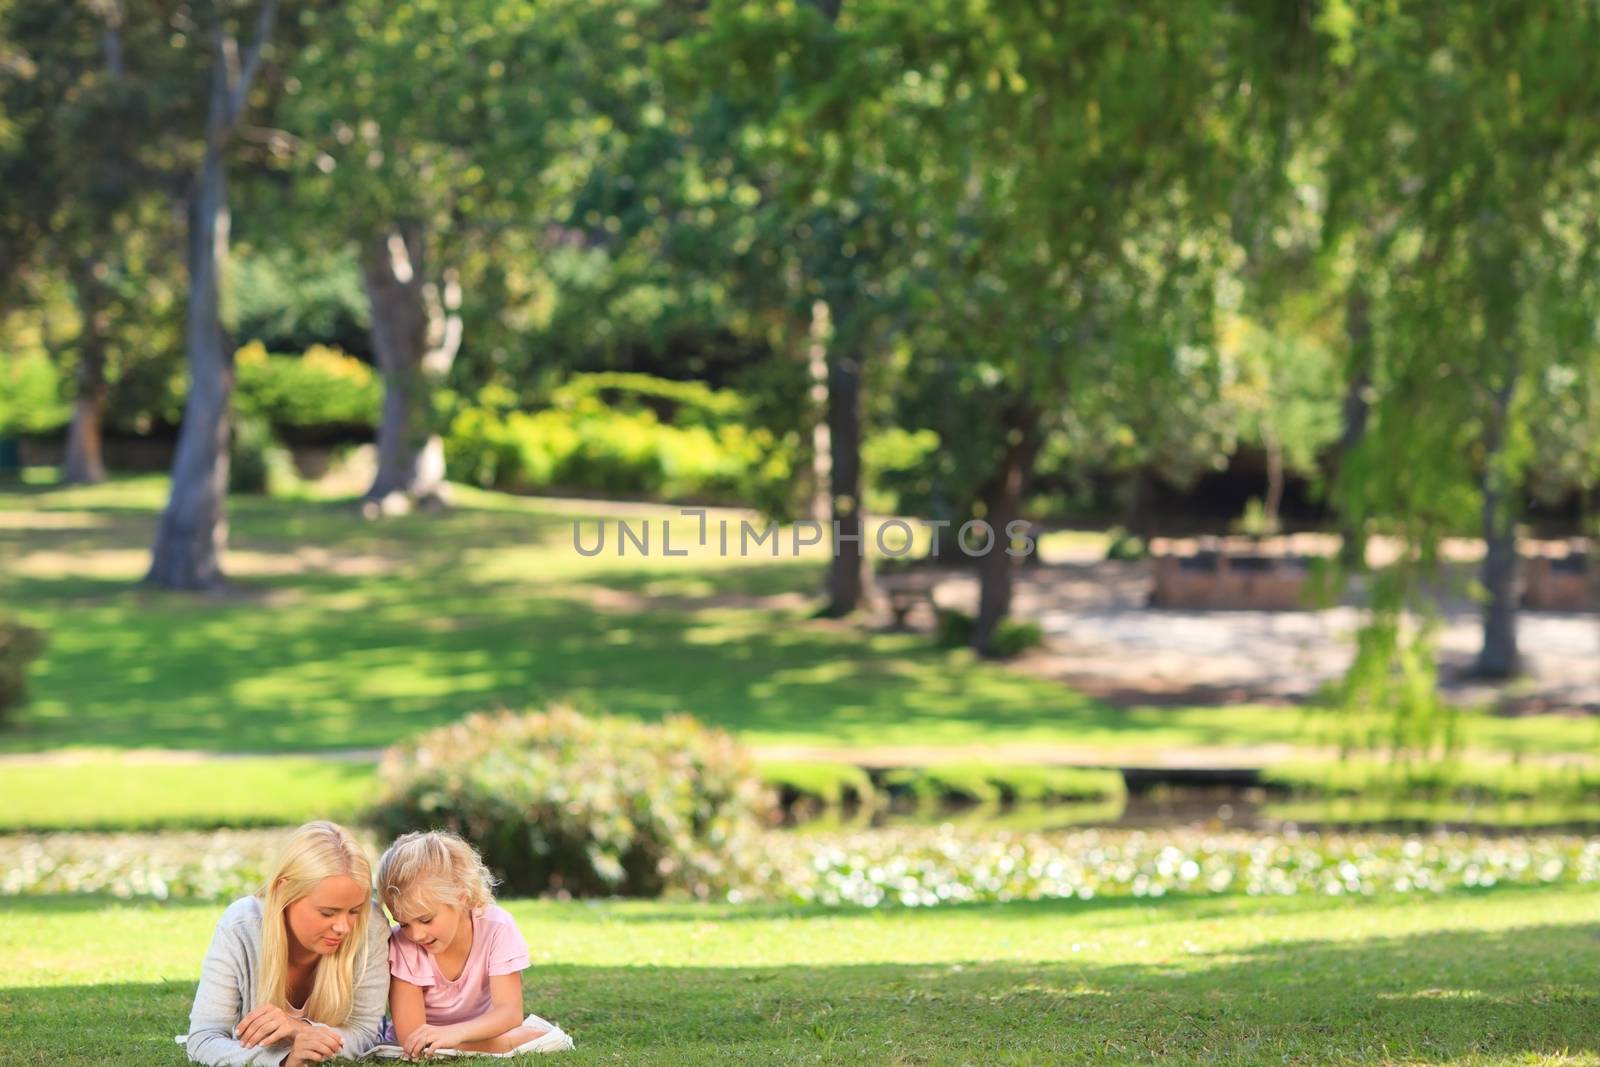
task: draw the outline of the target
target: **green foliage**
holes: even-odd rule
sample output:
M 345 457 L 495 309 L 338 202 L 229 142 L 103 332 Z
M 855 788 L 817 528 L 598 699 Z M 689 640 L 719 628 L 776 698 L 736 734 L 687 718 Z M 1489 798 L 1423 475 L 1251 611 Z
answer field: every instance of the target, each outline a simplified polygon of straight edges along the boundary
M 224 301 L 235 337 L 259 343 L 268 351 L 304 351 L 319 346 L 338 346 L 350 351 L 367 351 L 369 303 L 361 287 L 359 270 L 352 248 L 338 247 L 310 253 L 280 248 L 261 251 L 242 250 L 233 254 Z
M 66 400 L 60 374 L 43 352 L 28 352 L 14 355 L 0 355 L 0 435 L 22 433 L 45 433 L 64 427 L 71 420 L 71 404 Z
M 242 413 L 235 417 L 230 444 L 229 479 L 228 490 L 230 494 L 276 494 L 285 491 L 295 483 L 296 476 L 292 460 L 286 448 L 277 440 L 269 423 L 257 415 Z
M 867 488 L 867 508 L 871 511 L 883 514 L 906 514 L 919 513 L 911 509 L 931 503 L 925 483 L 930 467 L 936 462 L 940 446 L 940 434 L 931 428 L 911 429 L 891 425 L 868 433 L 862 444 L 861 453 L 864 484 Z M 908 489 L 904 500 L 896 489 Z
M 1105 558 L 1109 561 L 1134 562 L 1145 559 L 1148 555 L 1148 548 L 1143 539 L 1118 526 L 1110 532 Z
M 861 767 L 845 763 L 793 762 L 762 761 L 756 766 L 761 780 L 778 793 L 780 803 L 786 807 L 801 802 L 828 807 L 871 803 L 876 799 L 877 791 L 869 774 Z
M 1254 538 L 1272 537 L 1280 532 L 1281 527 L 1277 518 L 1266 513 L 1262 500 L 1258 497 L 1252 497 L 1247 501 L 1244 512 L 1239 518 L 1230 523 L 1230 530 L 1235 533 Z
M 369 366 L 334 349 L 315 345 L 301 356 L 269 355 L 258 342 L 242 347 L 236 355 L 237 377 L 235 407 L 244 417 L 261 419 L 279 434 L 310 430 L 330 431 L 369 430 L 377 425 L 382 401 L 382 382 Z
M 992 638 L 989 654 L 992 658 L 1003 659 L 1012 658 L 1031 648 L 1039 646 L 1043 641 L 1043 630 L 1037 623 L 1007 618 L 1000 621 Z M 939 608 L 937 612 L 936 641 L 943 648 L 960 648 L 971 644 L 976 621 L 970 614 L 953 609 Z
M 756 857 L 753 843 L 770 804 L 748 758 L 727 733 L 706 728 L 687 716 L 669 716 L 656 725 L 609 717 L 589 718 L 561 707 L 529 714 L 478 714 L 396 746 L 386 755 L 381 773 L 383 794 L 370 818 L 386 832 L 445 826 L 472 840 L 510 892 L 645 896 L 674 892 L 705 898 L 743 884 Z
M 791 479 L 788 459 L 767 431 L 730 420 L 740 409 L 737 396 L 692 383 L 668 382 L 639 375 L 580 375 L 552 393 L 555 406 L 535 412 L 495 412 L 492 399 L 459 410 L 445 439 L 447 465 L 455 476 L 472 484 L 515 491 L 557 488 L 582 491 L 741 503 L 772 496 Z
M 893 793 L 911 796 L 921 803 L 973 803 L 982 804 L 1030 802 L 1054 803 L 1119 800 L 1127 796 L 1123 775 L 1115 770 L 1049 766 L 999 766 L 984 764 L 953 763 L 889 772 L 884 785 Z
M 1434 617 L 1425 614 L 1414 623 L 1402 614 L 1401 601 L 1415 577 L 1415 568 L 1402 564 L 1373 578 L 1371 585 L 1372 614 L 1356 635 L 1357 649 L 1348 672 L 1325 694 L 1340 717 L 1341 752 L 1387 752 L 1395 760 L 1448 758 L 1459 747 L 1459 710 L 1438 695 Z
M 668 380 L 643 374 L 611 372 L 575 375 L 551 393 L 552 406 L 570 410 L 593 408 L 593 401 L 611 409 L 632 414 L 650 411 L 663 423 L 679 426 L 700 426 L 710 429 L 742 420 L 746 413 L 746 403 L 736 392 L 714 389 L 702 382 Z
M 1600 802 L 1600 767 L 1591 762 L 1554 763 L 1547 760 L 1485 763 L 1449 758 L 1440 760 L 1390 761 L 1351 759 L 1322 763 L 1294 763 L 1271 768 L 1262 775 L 1263 784 L 1300 795 L 1361 798 L 1368 800 L 1449 800 L 1495 804 L 1526 801 L 1565 804 Z
M 30 665 L 45 649 L 45 636 L 43 631 L 0 616 L 0 724 L 5 721 L 7 710 L 23 704 L 27 690 L 27 672 Z

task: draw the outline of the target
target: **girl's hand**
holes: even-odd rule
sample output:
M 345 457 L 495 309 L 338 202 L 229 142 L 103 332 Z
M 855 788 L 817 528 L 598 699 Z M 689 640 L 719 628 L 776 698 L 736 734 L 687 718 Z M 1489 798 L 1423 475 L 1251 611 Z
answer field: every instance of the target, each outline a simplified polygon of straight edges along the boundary
M 248 1012 L 235 1028 L 235 1034 L 246 1048 L 261 1045 L 270 1045 L 293 1040 L 305 1026 L 304 1022 L 292 1018 L 282 1009 L 273 1005 L 265 1005 Z
M 403 1046 L 405 1052 L 408 1058 L 417 1059 L 429 1056 L 441 1049 L 451 1048 L 459 1043 L 453 1027 L 424 1024 L 411 1031 Z
M 285 1061 L 285 1067 L 303 1067 L 308 1064 L 322 1063 L 336 1056 L 342 1048 L 342 1036 L 332 1028 L 306 1024 L 296 1035 L 289 1055 Z

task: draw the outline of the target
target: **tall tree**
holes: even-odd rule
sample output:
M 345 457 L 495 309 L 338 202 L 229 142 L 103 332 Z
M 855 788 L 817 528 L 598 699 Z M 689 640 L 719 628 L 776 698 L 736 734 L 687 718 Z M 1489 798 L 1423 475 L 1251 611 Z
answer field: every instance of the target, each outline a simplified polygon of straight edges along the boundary
M 1152 332 L 1167 349 L 1207 342 L 1214 300 L 1211 284 L 1224 260 L 1227 178 L 1239 169 L 1227 146 L 1240 121 L 1233 111 L 1243 73 L 1228 45 L 1235 28 L 1224 10 L 1202 4 L 1159 10 L 1001 3 L 980 8 L 952 3 L 907 5 L 883 21 L 884 32 L 901 37 L 911 64 L 938 105 L 920 116 L 932 142 L 923 154 L 950 163 L 937 169 L 941 230 L 955 266 L 951 313 L 965 323 L 966 357 L 985 366 L 1001 395 L 995 413 L 1001 432 L 982 491 L 983 517 L 996 532 L 996 548 L 982 557 L 980 604 L 972 643 L 981 654 L 991 651 L 999 623 L 1009 614 L 1017 555 L 1008 552 L 1007 526 L 1020 518 L 1033 462 L 1067 406 L 1097 392 L 1124 345 L 1150 345 Z
M 182 427 L 172 469 L 170 496 L 158 528 L 147 581 L 172 589 L 203 589 L 223 581 L 222 559 L 228 542 L 225 514 L 234 377 L 233 356 L 221 319 L 220 294 L 228 247 L 229 217 L 225 159 L 271 42 L 278 0 L 259 0 L 249 37 L 241 44 L 236 18 L 222 0 L 213 0 L 205 28 L 211 65 L 202 156 L 189 197 L 187 255 L 189 278 L 185 336 L 190 381 Z
M 470 306 L 497 274 L 504 294 L 507 271 L 494 252 L 514 246 L 524 255 L 537 254 L 568 223 L 576 194 L 612 151 L 607 100 L 626 94 L 648 43 L 638 24 L 656 5 L 627 0 L 441 4 L 352 0 L 320 17 L 316 42 L 301 52 L 295 67 L 297 87 L 287 118 L 306 143 L 304 193 L 317 240 L 332 234 L 358 247 L 375 355 L 386 385 L 378 439 L 379 467 L 366 499 L 391 510 L 442 500 L 446 473 L 435 397 L 463 349 Z M 511 314 L 511 309 L 492 309 L 479 320 Z
M 193 115 L 180 65 L 172 62 L 172 27 L 166 12 L 139 8 L 130 14 L 122 0 L 60 4 L 21 0 L 0 9 L 0 35 L 16 52 L 0 69 L 5 112 L 13 117 L 11 155 L 3 150 L 6 187 L 27 193 L 14 199 L 18 211 L 6 214 L 5 271 L 14 280 L 22 270 L 63 280 L 77 307 L 77 340 L 57 347 L 64 373 L 74 378 L 74 401 L 63 477 L 68 483 L 101 481 L 105 474 L 101 440 L 111 371 L 133 320 L 145 315 L 139 301 L 130 301 L 124 283 L 130 268 L 163 267 L 149 252 L 167 235 L 156 202 L 170 193 L 181 165 L 172 134 Z
M 1383 297 L 1379 398 L 1348 497 L 1358 509 L 1401 518 L 1419 559 L 1435 559 L 1438 540 L 1474 513 L 1486 550 L 1479 577 L 1484 632 L 1475 670 L 1486 677 L 1507 677 L 1519 668 L 1516 595 L 1517 531 L 1527 472 L 1527 390 L 1553 366 L 1572 360 L 1571 337 L 1551 331 L 1551 323 L 1573 320 L 1551 306 L 1583 300 L 1584 291 L 1551 289 L 1543 279 L 1571 274 L 1570 263 L 1591 253 L 1592 236 L 1566 223 L 1563 209 L 1592 197 L 1600 133 L 1571 117 L 1593 108 L 1600 93 L 1600 15 L 1588 8 L 1511 5 L 1443 11 L 1418 3 L 1385 10 L 1345 7 L 1329 24 L 1339 43 L 1332 52 L 1358 71 L 1337 132 L 1384 137 L 1366 148 L 1366 158 L 1380 159 L 1401 192 L 1402 235 L 1389 246 L 1390 289 Z M 1379 108 L 1392 119 L 1377 130 L 1367 116 Z M 1407 467 L 1396 470 L 1393 455 L 1409 455 Z
M 870 604 L 874 598 L 865 541 L 863 445 L 868 364 L 886 344 L 895 316 L 894 229 L 904 220 L 904 184 L 884 168 L 880 150 L 895 85 L 882 77 L 889 68 L 872 56 L 871 5 L 847 6 L 838 0 L 817 0 L 776 10 L 732 2 L 714 4 L 703 35 L 687 43 L 679 63 L 694 70 L 698 87 L 712 98 L 706 107 L 733 116 L 717 149 L 731 159 L 754 198 L 739 210 L 758 216 L 749 256 L 734 256 L 735 285 L 773 325 L 773 346 L 791 355 L 810 377 L 810 434 L 816 518 L 831 522 L 833 535 L 823 614 L 840 618 Z

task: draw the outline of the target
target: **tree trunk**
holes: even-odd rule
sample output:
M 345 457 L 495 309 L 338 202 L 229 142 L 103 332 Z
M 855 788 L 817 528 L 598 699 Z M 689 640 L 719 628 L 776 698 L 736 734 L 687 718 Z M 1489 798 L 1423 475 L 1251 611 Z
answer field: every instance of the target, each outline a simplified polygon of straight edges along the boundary
M 1152 518 L 1150 504 L 1152 492 L 1152 477 L 1149 463 L 1141 463 L 1132 471 L 1126 522 L 1126 529 L 1129 536 L 1138 539 L 1147 549 L 1152 533 Z
M 829 346 L 828 363 L 827 423 L 830 448 L 830 507 L 837 532 L 829 575 L 829 602 L 822 614 L 831 617 L 847 616 L 870 601 L 870 577 L 862 538 L 864 534 L 861 467 L 861 360 L 853 353 L 841 351 L 835 334 L 835 343 Z
M 1338 462 L 1342 465 L 1358 446 L 1365 434 L 1370 412 L 1368 393 L 1371 388 L 1374 359 L 1369 299 L 1361 285 L 1353 285 L 1347 297 L 1346 312 L 1346 331 L 1351 354 L 1342 412 L 1342 430 L 1337 449 Z M 1344 513 L 1341 508 L 1340 526 L 1341 542 L 1338 560 L 1347 570 L 1364 569 L 1366 557 L 1366 534 L 1359 521 Z
M 812 438 L 811 498 L 808 502 L 808 517 L 819 522 L 827 522 L 831 516 L 831 444 L 828 420 L 828 339 L 831 327 L 828 305 L 821 299 L 813 302 L 808 334 L 807 356 L 810 387 L 811 414 L 814 420 Z
M 226 256 L 229 229 L 224 152 L 237 123 L 271 35 L 277 0 L 264 0 L 258 10 L 255 39 L 241 59 L 236 40 L 225 31 L 219 10 L 212 38 L 212 67 L 204 153 L 189 207 L 189 287 L 185 334 L 191 380 L 172 473 L 170 495 L 158 528 L 147 581 L 174 589 L 203 589 L 220 583 L 228 533 L 224 512 L 228 475 L 234 359 L 221 323 L 219 299 L 222 267 Z
M 1275 432 L 1269 429 L 1264 434 L 1267 474 L 1267 486 L 1262 508 L 1264 532 L 1268 534 L 1276 534 L 1280 527 L 1279 517 L 1284 489 L 1284 462 L 1282 445 Z
M 102 422 L 107 390 L 105 372 L 108 323 L 104 287 L 98 275 L 103 266 L 94 262 L 79 262 L 71 273 L 79 310 L 80 326 L 76 373 L 76 395 L 63 471 L 63 481 L 67 484 L 97 484 L 105 480 L 102 440 Z
M 221 138 L 211 137 L 208 142 L 190 212 L 188 305 L 186 311 L 186 340 L 190 369 L 188 397 L 171 475 L 171 493 L 158 529 L 148 581 L 170 589 L 203 589 L 223 581 L 221 562 L 228 542 L 224 508 L 228 477 L 234 364 L 219 316 L 220 265 L 226 253 L 229 223 Z
M 1482 478 L 1482 527 L 1486 550 L 1480 577 L 1487 597 L 1483 609 L 1483 639 L 1475 671 L 1481 677 L 1506 678 L 1516 674 L 1520 666 L 1516 632 L 1515 578 L 1517 561 L 1516 510 L 1512 497 L 1513 488 L 1503 463 L 1510 406 L 1516 383 L 1515 366 L 1507 371 L 1505 384 L 1494 391 L 1490 415 L 1485 425 L 1485 463 Z
M 1010 613 L 1014 576 L 1019 557 L 1008 555 L 1007 524 L 1021 517 L 1021 508 L 1039 446 L 1039 412 L 1031 404 L 1021 403 L 1012 408 L 1008 422 L 1008 439 L 997 469 L 985 488 L 986 520 L 994 531 L 994 541 L 987 553 L 979 557 L 980 601 L 971 645 L 981 656 L 993 655 L 993 639 L 1000 624 Z
M 418 220 L 406 220 L 368 242 L 362 258 L 364 286 L 370 303 L 373 346 L 386 388 L 378 437 L 378 471 L 365 499 L 381 513 L 403 512 L 416 503 L 442 504 L 446 498 L 443 442 L 434 423 L 433 395 L 451 367 L 461 340 L 460 290 L 453 278 L 447 278 L 443 294 L 426 276 L 426 227 Z
M 102 425 L 107 393 L 106 376 L 106 354 L 109 329 L 106 287 L 102 279 L 107 265 L 97 257 L 75 257 L 70 273 L 78 306 L 80 322 L 75 402 L 62 475 L 65 484 L 97 484 L 105 480 Z M 122 0 L 111 0 L 103 6 L 102 46 L 106 63 L 106 80 L 115 92 L 122 92 L 126 73 L 122 35 L 125 13 Z M 120 173 L 101 176 L 101 181 L 119 186 L 119 193 L 111 199 L 121 201 L 120 188 L 126 184 Z M 93 235 L 96 240 L 104 239 L 110 227 Z

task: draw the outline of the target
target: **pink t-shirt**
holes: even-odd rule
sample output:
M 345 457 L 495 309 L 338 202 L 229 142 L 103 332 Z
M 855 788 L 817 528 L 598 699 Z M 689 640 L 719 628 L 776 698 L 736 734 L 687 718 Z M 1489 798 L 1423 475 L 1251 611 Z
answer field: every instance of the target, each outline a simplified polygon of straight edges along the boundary
M 389 949 L 391 975 L 423 988 L 426 1023 L 434 1025 L 450 1025 L 479 1017 L 491 1010 L 490 981 L 491 976 L 517 973 L 530 966 L 527 946 L 512 917 L 500 907 L 492 904 L 471 914 L 472 945 L 459 977 L 452 981 L 444 978 L 434 957 L 403 934 L 398 927 L 392 928 Z

